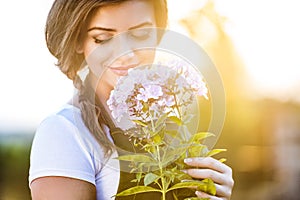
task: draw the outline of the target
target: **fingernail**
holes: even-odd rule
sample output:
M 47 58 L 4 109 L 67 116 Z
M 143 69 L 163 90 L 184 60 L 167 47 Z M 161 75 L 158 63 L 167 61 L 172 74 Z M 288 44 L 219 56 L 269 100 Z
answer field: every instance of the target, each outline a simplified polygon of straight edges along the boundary
M 189 163 L 193 161 L 192 160 L 191 158 L 188 158 L 184 159 L 184 161 L 185 163 Z
M 180 170 L 184 173 L 187 173 L 187 170 Z
M 198 196 L 202 196 L 204 194 L 202 192 L 198 191 L 197 191 L 194 193 Z

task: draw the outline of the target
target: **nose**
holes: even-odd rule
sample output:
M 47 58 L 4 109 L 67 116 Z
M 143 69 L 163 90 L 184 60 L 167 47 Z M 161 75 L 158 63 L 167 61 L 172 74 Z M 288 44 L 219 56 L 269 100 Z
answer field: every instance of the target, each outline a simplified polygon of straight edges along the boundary
M 131 62 L 137 59 L 136 54 L 134 50 L 134 44 L 127 38 L 125 34 L 122 34 L 116 38 L 115 39 L 114 58 L 115 59 L 121 62 L 126 62 L 130 61 Z

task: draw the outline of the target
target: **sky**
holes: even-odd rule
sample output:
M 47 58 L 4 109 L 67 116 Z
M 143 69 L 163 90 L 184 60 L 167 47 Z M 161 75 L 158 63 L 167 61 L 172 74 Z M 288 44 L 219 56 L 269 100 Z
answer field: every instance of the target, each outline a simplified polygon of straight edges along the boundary
M 44 24 L 46 20 L 47 13 L 50 8 L 52 1 L 48 0 L 31 0 L 27 1 L 17 0 L 15 1 L 4 1 L 0 8 L 0 17 L 1 31 L 0 44 L 1 58 L 0 89 L 1 93 L 0 104 L 0 132 L 19 130 L 29 130 L 35 127 L 42 119 L 60 106 L 72 96 L 73 92 L 72 83 L 65 78 L 55 65 L 55 60 L 49 53 L 46 47 L 44 37 Z
M 234 41 L 235 45 L 245 64 L 250 80 L 251 85 L 259 97 L 270 97 L 285 101 L 293 101 L 300 102 L 300 62 L 299 58 L 300 46 L 300 28 L 299 24 L 300 14 L 300 2 L 296 0 L 216 0 L 216 8 L 220 14 L 226 16 L 231 21 L 228 25 L 228 33 Z
M 0 22 L 1 26 L 0 39 L 1 62 L 0 85 L 1 96 L 0 101 L 0 133 L 18 130 L 32 130 L 48 115 L 56 110 L 72 96 L 74 92 L 72 84 L 55 66 L 55 60 L 47 50 L 44 39 L 44 24 L 53 0 L 27 0 L 3 1 L 0 10 Z M 232 38 L 246 66 L 247 71 L 250 78 L 251 86 L 259 97 L 269 97 L 284 100 L 300 101 L 300 62 L 297 58 L 300 51 L 300 26 L 297 25 L 300 18 L 300 4 L 298 0 L 216 0 L 216 10 L 229 19 L 226 31 Z M 169 0 L 170 19 L 175 20 L 194 9 L 201 8 L 206 1 L 202 0 L 189 0 L 189 4 L 182 0 Z M 174 26 L 175 31 L 179 26 Z

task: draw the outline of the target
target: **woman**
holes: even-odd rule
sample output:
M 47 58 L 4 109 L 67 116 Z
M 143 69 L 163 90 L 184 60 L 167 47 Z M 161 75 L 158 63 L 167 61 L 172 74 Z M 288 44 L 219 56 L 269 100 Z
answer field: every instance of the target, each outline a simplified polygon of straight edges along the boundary
M 48 49 L 58 60 L 58 66 L 67 77 L 72 80 L 78 92 L 73 99 L 56 113 L 45 119 L 38 128 L 32 147 L 29 181 L 33 200 L 46 199 L 62 199 L 66 200 L 87 199 L 109 199 L 117 193 L 119 181 L 119 163 L 114 159 L 117 155 L 113 141 L 117 143 L 121 143 L 118 138 L 114 136 L 114 126 L 102 105 L 107 98 L 115 83 L 117 77 L 125 75 L 129 68 L 153 62 L 154 52 L 150 50 L 132 50 L 128 37 L 132 38 L 134 43 L 145 41 L 149 37 L 151 28 L 158 27 L 165 28 L 167 23 L 167 6 L 165 0 L 80 0 L 76 1 L 66 0 L 56 0 L 51 8 L 46 25 L 46 38 Z M 233 184 L 231 168 L 212 158 L 192 158 L 185 161 L 191 167 L 185 172 L 197 179 L 210 178 L 216 183 L 217 195 L 211 196 L 199 191 L 195 192 L 198 197 L 209 197 L 214 200 L 230 199 Z M 83 83 L 79 72 L 87 64 L 89 72 Z M 156 33 L 154 40 L 159 42 L 160 34 Z M 127 37 L 121 37 L 125 31 Z M 119 57 L 121 52 L 127 53 Z

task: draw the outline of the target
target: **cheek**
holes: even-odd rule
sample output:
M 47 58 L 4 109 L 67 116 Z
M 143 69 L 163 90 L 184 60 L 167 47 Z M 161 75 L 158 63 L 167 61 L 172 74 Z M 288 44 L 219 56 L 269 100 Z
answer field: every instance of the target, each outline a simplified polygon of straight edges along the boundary
M 112 56 L 112 51 L 111 49 L 107 47 L 103 47 L 98 45 L 91 45 L 87 46 L 85 53 L 84 51 L 85 57 L 85 61 L 86 59 L 87 64 L 92 72 L 94 74 L 98 77 L 99 77 L 104 73 L 105 67 L 105 63 L 108 63 Z
M 111 90 L 113 90 L 116 84 L 119 77 L 116 75 L 110 70 L 105 70 L 101 76 L 97 79 L 96 92 L 97 96 L 101 99 L 107 100 L 110 94 Z
M 138 57 L 141 62 L 140 63 L 141 65 L 152 64 L 154 60 L 155 56 L 155 50 L 151 50 L 147 49 L 145 50 L 139 50 L 136 52 L 136 56 Z
M 105 69 L 103 73 L 99 79 L 101 80 L 99 81 L 104 83 L 105 86 L 105 84 L 111 86 L 109 87 L 114 87 L 117 82 L 117 81 L 119 77 L 120 76 L 118 76 L 110 70 L 109 69 Z

